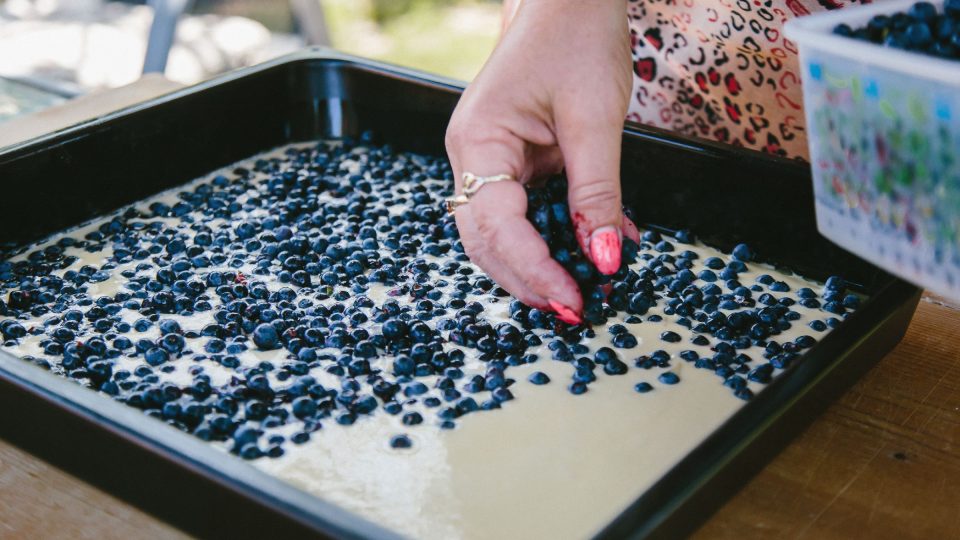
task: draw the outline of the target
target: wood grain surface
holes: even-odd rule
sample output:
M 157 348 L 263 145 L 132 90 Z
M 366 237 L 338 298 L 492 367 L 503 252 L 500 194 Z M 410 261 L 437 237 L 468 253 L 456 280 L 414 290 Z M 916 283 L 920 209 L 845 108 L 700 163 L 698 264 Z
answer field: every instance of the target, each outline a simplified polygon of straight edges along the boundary
M 45 539 L 49 538 L 80 539 L 128 539 L 135 538 L 168 539 L 187 538 L 184 534 L 162 522 L 7 443 L 0 439 L 0 538 Z
M 960 310 L 935 297 L 925 296 L 903 341 L 774 460 L 700 529 L 697 539 L 736 538 L 897 538 L 935 539 L 960 537 Z
M 695 535 L 698 539 L 751 538 L 898 538 L 936 539 L 960 537 L 960 310 L 929 296 L 923 300 L 903 341 L 709 520 Z M 182 538 L 183 533 L 36 458 L 0 441 L 0 538 Z
M 184 86 L 157 74 L 148 74 L 132 84 L 112 89 L 101 90 L 86 94 L 61 104 L 26 115 L 14 118 L 3 123 L 0 132 L 0 148 L 56 131 L 83 121 L 89 120 L 173 91 Z

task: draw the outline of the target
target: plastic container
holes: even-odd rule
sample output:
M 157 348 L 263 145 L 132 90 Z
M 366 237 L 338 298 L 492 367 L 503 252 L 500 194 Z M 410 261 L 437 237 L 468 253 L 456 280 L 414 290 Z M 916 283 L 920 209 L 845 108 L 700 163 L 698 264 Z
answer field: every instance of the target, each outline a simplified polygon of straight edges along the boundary
M 956 300 L 960 300 L 960 62 L 892 48 L 831 34 L 834 27 L 843 22 L 855 29 L 862 27 L 875 15 L 907 11 L 915 0 L 889 0 L 873 5 L 835 11 L 789 21 L 785 33 L 798 43 L 819 231 L 837 244 L 897 275 Z M 933 2 L 941 11 L 943 2 Z

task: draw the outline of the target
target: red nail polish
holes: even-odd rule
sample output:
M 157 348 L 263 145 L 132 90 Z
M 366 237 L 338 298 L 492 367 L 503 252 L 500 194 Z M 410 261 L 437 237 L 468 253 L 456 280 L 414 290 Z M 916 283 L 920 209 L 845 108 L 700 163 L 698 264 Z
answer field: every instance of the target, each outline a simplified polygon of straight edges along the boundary
M 549 305 L 556 313 L 558 318 L 562 321 L 572 325 L 580 324 L 582 320 L 572 309 L 560 303 L 553 300 L 548 300 Z
M 590 244 L 591 257 L 594 263 L 600 272 L 607 275 L 612 275 L 618 271 L 621 263 L 621 240 L 617 231 L 612 228 L 605 228 L 594 232 L 591 239 Z

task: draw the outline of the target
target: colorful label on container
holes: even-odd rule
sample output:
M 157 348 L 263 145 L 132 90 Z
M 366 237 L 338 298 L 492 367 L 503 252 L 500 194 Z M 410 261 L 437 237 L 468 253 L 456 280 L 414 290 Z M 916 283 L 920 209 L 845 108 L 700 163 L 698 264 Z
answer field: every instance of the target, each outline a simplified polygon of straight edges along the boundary
M 903 277 L 948 296 L 960 299 L 960 126 L 957 111 L 960 106 L 960 89 L 814 50 L 803 50 L 805 97 L 819 230 L 827 237 L 851 251 Z

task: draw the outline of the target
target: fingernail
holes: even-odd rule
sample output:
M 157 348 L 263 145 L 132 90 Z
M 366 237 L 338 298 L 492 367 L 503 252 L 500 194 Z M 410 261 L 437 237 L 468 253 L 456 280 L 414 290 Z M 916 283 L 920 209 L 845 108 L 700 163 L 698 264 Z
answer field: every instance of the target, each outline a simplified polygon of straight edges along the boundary
M 600 272 L 607 275 L 615 274 L 619 269 L 621 262 L 621 240 L 619 232 L 615 227 L 609 226 L 595 230 L 591 237 L 590 246 L 591 258 Z
M 580 324 L 582 320 L 572 309 L 559 302 L 552 300 L 548 300 L 549 305 L 556 313 L 557 317 L 562 321 L 572 325 Z

